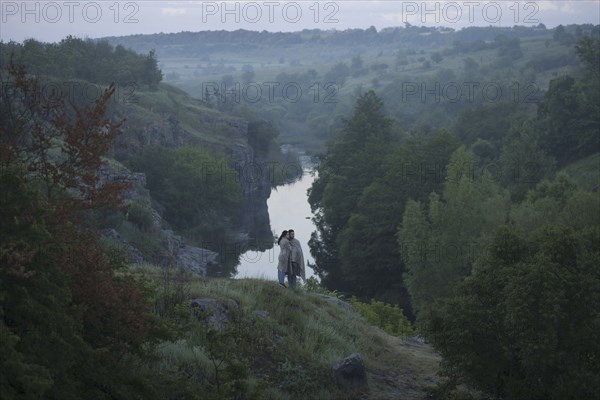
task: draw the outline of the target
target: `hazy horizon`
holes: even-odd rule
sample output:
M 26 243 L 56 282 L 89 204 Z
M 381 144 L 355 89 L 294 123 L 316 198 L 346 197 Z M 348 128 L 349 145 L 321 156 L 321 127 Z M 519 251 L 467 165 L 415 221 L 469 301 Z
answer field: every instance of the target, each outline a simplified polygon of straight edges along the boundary
M 544 25 L 549 29 L 561 24 L 600 24 L 600 11 L 597 1 L 483 1 L 479 2 L 463 1 L 287 1 L 137 1 L 133 2 L 71 1 L 67 2 L 39 1 L 10 1 L 0 0 L 0 40 L 21 42 L 30 38 L 44 42 L 57 42 L 69 35 L 92 39 L 113 36 L 226 30 L 231 31 L 242 29 L 253 31 L 294 32 L 310 29 L 332 30 L 365 29 L 373 26 L 379 31 L 386 28 L 402 27 L 406 25 L 447 27 L 457 30 L 471 26 L 490 26 L 503 27 Z

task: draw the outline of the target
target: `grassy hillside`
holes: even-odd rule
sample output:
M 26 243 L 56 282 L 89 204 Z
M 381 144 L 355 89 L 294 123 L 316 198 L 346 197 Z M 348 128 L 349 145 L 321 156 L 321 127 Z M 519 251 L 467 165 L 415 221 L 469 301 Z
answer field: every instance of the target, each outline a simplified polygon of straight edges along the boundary
M 138 274 L 164 289 L 159 299 L 171 299 L 167 304 L 157 300 L 157 312 L 174 320 L 180 332 L 176 340 L 162 343 L 159 347 L 160 359 L 158 367 L 169 373 L 183 373 L 199 377 L 196 389 L 209 395 L 201 398 L 226 398 L 232 385 L 244 391 L 246 398 L 269 399 L 424 399 L 437 380 L 436 375 L 439 358 L 430 347 L 413 339 L 390 336 L 380 329 L 369 325 L 364 317 L 304 288 L 295 291 L 280 287 L 276 282 L 256 279 L 232 280 L 219 279 L 203 280 L 179 276 L 174 279 L 165 279 L 165 271 L 153 266 L 147 266 L 137 270 Z M 336 387 L 331 369 L 334 362 L 356 352 L 360 353 L 366 365 L 369 388 L 361 391 L 342 391 Z M 206 319 L 210 312 L 201 315 L 198 320 L 190 317 L 190 300 L 199 298 L 217 299 L 226 306 L 228 323 L 226 329 L 220 332 L 211 328 Z
M 152 91 L 137 91 L 130 104 L 131 108 L 125 114 L 128 118 L 125 127 L 129 130 L 140 130 L 152 123 L 163 123 L 165 119 L 171 117 L 173 121 L 177 121 L 179 129 L 189 135 L 190 139 L 195 139 L 205 143 L 210 143 L 222 145 L 245 144 L 246 137 L 241 135 L 239 127 L 246 123 L 242 120 L 227 115 L 211 108 L 205 103 L 192 97 L 182 90 L 167 84 L 161 84 L 158 90 Z

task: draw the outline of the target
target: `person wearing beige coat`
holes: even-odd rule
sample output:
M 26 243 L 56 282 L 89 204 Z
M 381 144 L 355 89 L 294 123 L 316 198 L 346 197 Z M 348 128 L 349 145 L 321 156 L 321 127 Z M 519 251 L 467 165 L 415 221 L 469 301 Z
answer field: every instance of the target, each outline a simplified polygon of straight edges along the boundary
M 288 282 L 292 288 L 295 286 L 295 275 L 292 279 L 293 274 L 289 274 L 287 273 L 291 271 L 291 253 L 292 247 L 290 243 L 289 238 L 288 231 L 284 230 L 281 234 L 277 242 L 280 248 L 280 252 L 278 258 L 278 281 L 281 286 L 285 287 L 285 278 L 286 274 L 288 274 Z
M 295 277 L 300 276 L 306 282 L 305 268 L 305 264 L 301 244 L 295 237 L 295 233 L 293 229 L 288 229 L 288 237 L 291 247 L 291 252 L 290 257 L 294 279 L 294 283 L 293 287 L 295 288 Z

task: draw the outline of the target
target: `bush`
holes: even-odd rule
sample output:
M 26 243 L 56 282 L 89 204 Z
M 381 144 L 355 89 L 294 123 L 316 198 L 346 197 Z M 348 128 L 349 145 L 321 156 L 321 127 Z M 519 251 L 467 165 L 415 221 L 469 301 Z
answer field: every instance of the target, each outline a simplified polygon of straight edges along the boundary
M 127 213 L 127 220 L 134 224 L 139 228 L 143 230 L 147 230 L 151 228 L 153 224 L 153 217 L 151 209 L 144 202 L 140 201 L 136 201 L 129 206 Z
M 230 165 L 229 161 L 224 155 L 216 154 L 200 147 L 184 147 L 172 150 L 157 146 L 146 146 L 140 154 L 131 161 L 131 166 L 134 170 L 146 172 L 147 180 L 147 186 L 153 198 L 165 208 L 165 218 L 175 229 L 184 230 L 208 225 L 212 228 L 202 233 L 206 240 L 210 239 L 215 236 L 212 229 L 216 221 L 224 221 L 236 211 L 242 200 L 241 186 L 236 172 Z
M 381 328 L 387 333 L 394 336 L 405 337 L 413 335 L 414 332 L 411 324 L 404 314 L 401 308 L 396 305 L 387 304 L 373 299 L 368 303 L 361 302 L 357 298 L 353 296 L 350 301 L 354 308 L 372 324 Z
M 359 314 L 366 318 L 369 323 L 382 329 L 387 333 L 394 336 L 403 337 L 414 335 L 414 330 L 411 323 L 406 317 L 402 309 L 397 305 L 392 305 L 373 299 L 368 303 L 361 301 L 353 295 L 349 302 Z M 309 292 L 319 293 L 338 298 L 342 300 L 346 300 L 344 296 L 336 291 L 330 291 L 321 287 L 315 277 L 308 278 L 304 287 Z

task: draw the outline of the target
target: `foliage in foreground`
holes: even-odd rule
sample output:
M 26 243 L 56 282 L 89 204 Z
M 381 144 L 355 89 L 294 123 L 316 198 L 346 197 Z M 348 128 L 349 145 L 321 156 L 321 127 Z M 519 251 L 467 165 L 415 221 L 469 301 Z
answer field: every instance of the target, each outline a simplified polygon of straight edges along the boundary
M 157 389 L 145 374 L 136 372 L 138 364 L 146 362 L 153 340 L 162 337 L 155 328 L 149 306 L 134 280 L 123 271 L 124 262 L 100 249 L 96 232 L 85 227 L 83 223 L 92 210 L 102 207 L 118 207 L 118 193 L 124 186 L 120 183 L 101 183 L 98 176 L 103 156 L 120 132 L 118 123 L 105 118 L 106 106 L 115 89 L 110 87 L 93 106 L 81 107 L 61 99 L 50 102 L 39 97 L 39 85 L 20 68 L 10 65 L 0 76 L 0 157 L 0 239 L 0 344 L 3 356 L 0 362 L 0 392 L 3 399 L 57 398 L 66 399 L 89 399 L 151 397 Z
M 359 314 L 346 310 L 314 293 L 283 289 L 274 282 L 249 279 L 241 280 L 213 279 L 206 281 L 184 275 L 165 276 L 165 271 L 151 265 L 137 271 L 156 289 L 156 310 L 177 331 L 177 339 L 163 342 L 158 348 L 159 360 L 155 367 L 170 375 L 187 377 L 185 386 L 179 386 L 183 396 L 203 394 L 196 398 L 217 399 L 243 398 L 254 399 L 338 399 L 359 398 L 360 392 L 340 391 L 335 384 L 331 370 L 334 362 L 354 352 L 360 352 L 368 362 L 375 362 L 370 358 L 383 352 L 384 346 L 380 338 Z M 190 308 L 190 300 L 196 298 L 217 299 L 227 306 L 228 322 L 225 330 L 218 330 L 207 321 L 212 312 L 200 313 Z
M 350 299 L 346 299 L 344 295 L 336 291 L 330 291 L 320 286 L 316 278 L 312 277 L 307 280 L 303 288 L 312 293 L 318 293 L 337 298 L 343 301 L 348 301 L 349 304 L 372 325 L 380 328 L 390 335 L 405 338 L 414 335 L 415 331 L 410 321 L 408 320 L 403 311 L 399 306 L 386 303 L 373 299 L 368 302 L 362 301 L 353 295 Z
M 527 237 L 516 227 L 507 226 L 498 230 L 489 244 L 489 257 L 477 267 L 477 271 L 457 286 L 453 297 L 440 308 L 424 318 L 424 326 L 435 347 L 441 352 L 446 374 L 460 382 L 466 382 L 477 388 L 500 398 L 529 399 L 587 399 L 598 398 L 600 391 L 598 382 L 600 350 L 598 343 L 600 294 L 600 253 L 598 249 L 600 230 L 597 224 L 576 232 L 571 228 L 556 226 L 541 227 Z

